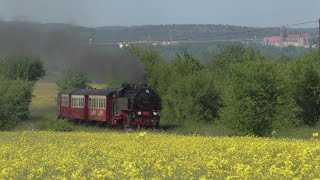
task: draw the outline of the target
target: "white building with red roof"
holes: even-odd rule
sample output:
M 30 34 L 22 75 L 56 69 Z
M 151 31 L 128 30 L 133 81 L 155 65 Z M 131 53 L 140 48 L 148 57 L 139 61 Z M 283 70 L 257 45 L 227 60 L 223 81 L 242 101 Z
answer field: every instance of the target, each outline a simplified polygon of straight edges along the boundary
M 282 39 L 281 36 L 273 36 L 264 38 L 264 44 L 267 45 L 280 47 L 281 45 L 281 44 L 285 47 L 289 46 L 302 47 L 310 47 L 311 45 L 310 41 L 312 37 L 309 33 L 306 33 L 302 34 L 291 34 L 285 35 Z

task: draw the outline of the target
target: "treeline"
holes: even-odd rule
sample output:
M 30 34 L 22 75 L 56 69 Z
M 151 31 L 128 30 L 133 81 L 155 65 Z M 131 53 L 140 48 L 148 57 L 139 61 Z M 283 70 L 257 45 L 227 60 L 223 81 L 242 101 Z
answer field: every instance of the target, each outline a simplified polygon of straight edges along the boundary
M 310 52 L 297 59 L 284 58 L 285 60 L 272 59 L 263 55 L 257 50 L 242 46 L 228 46 L 206 64 L 202 64 L 199 60 L 187 53 L 178 54 L 169 62 L 163 60 L 157 51 L 153 50 L 143 50 L 133 47 L 126 49 L 132 54 L 136 55 L 144 65 L 148 73 L 148 78 L 149 84 L 153 85 L 159 92 L 162 98 L 164 108 L 161 115 L 165 120 L 176 123 L 183 124 L 194 122 L 208 122 L 217 121 L 237 131 L 238 134 L 245 135 L 249 134 L 261 136 L 269 135 L 274 131 L 282 130 L 302 125 L 314 126 L 318 123 L 320 115 L 320 76 L 319 71 L 320 63 L 317 52 Z
M 21 57 L 5 57 L 0 59 L 0 131 L 5 130 L 10 130 L 14 128 L 16 124 L 20 121 L 26 120 L 30 118 L 29 109 L 32 97 L 32 92 L 36 81 L 45 76 L 45 71 L 42 63 L 39 59 L 35 58 Z

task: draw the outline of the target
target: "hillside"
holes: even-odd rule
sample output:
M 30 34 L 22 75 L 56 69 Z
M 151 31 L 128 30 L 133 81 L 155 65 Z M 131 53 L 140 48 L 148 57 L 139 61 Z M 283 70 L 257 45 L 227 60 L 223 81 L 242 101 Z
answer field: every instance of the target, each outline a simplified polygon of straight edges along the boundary
M 252 27 L 237 26 L 227 25 L 217 25 L 187 24 L 185 25 L 150 25 L 142 26 L 120 27 L 103 27 L 97 28 L 93 31 L 95 40 L 96 39 L 97 42 L 101 40 L 104 42 L 133 41 L 146 40 L 154 41 L 169 40 L 172 38 L 172 40 L 194 40 L 213 39 L 252 38 L 262 38 L 268 36 L 279 35 L 279 31 L 277 28 L 273 29 L 269 29 Z M 317 35 L 317 29 L 313 28 L 295 29 L 290 28 L 286 30 L 289 33 L 303 33 L 307 32 L 313 35 Z M 247 33 L 242 32 L 252 31 Z
M 143 81 L 145 78 L 145 73 L 138 60 L 117 47 L 116 43 L 120 42 L 143 41 L 194 40 L 207 40 L 257 38 L 262 38 L 266 36 L 279 35 L 278 29 L 272 29 L 264 30 L 260 28 L 225 25 L 194 25 L 190 24 L 182 25 L 157 25 L 135 26 L 126 27 L 124 26 L 114 26 L 91 28 L 65 24 L 43 24 L 27 22 L 0 22 L 0 56 L 13 55 L 27 55 L 40 56 L 45 62 L 48 73 L 47 81 L 55 81 L 59 76 L 61 71 L 67 67 L 75 67 L 88 73 L 90 79 L 101 82 L 107 79 L 116 79 L 132 81 Z M 181 53 L 187 51 L 204 62 L 208 62 L 227 45 L 235 43 L 233 42 L 209 42 L 205 43 L 187 43 L 174 46 L 153 46 L 151 47 L 161 52 L 162 56 L 168 61 L 177 53 Z M 306 48 L 288 48 L 284 50 L 284 56 L 295 57 L 306 51 Z M 257 46 L 265 54 L 269 56 L 278 56 L 282 53 L 276 48 L 268 48 Z M 309 28 L 305 29 L 287 29 L 287 33 L 303 33 L 307 32 L 314 36 L 317 32 L 316 28 Z M 98 45 L 98 43 L 114 43 L 114 46 L 106 45 Z M 126 73 L 118 73 L 124 68 L 126 68 Z M 149 44 L 140 46 L 150 48 Z M 243 33 L 247 31 L 251 32 Z

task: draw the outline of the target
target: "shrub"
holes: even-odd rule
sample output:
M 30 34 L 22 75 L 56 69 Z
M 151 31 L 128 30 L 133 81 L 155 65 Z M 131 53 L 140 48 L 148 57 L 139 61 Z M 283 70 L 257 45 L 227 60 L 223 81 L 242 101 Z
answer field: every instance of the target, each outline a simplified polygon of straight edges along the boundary
M 77 70 L 73 69 L 68 69 L 64 71 L 63 74 L 62 78 L 57 82 L 57 85 L 59 90 L 66 89 L 70 89 L 77 88 L 84 89 L 90 87 L 88 84 L 90 82 L 85 74 Z
M 42 78 L 46 75 L 46 73 L 44 69 L 43 63 L 39 58 L 31 57 L 33 58 L 27 57 L 18 57 L 10 56 L 12 57 L 7 57 L 0 59 L 0 76 L 2 76 L 6 78 L 6 79 L 15 80 L 20 80 L 36 82 L 38 80 Z
M 3 107 L 1 100 L 0 101 L 0 131 L 4 131 L 11 130 L 14 128 L 18 121 L 18 117 L 11 113 L 7 114 L 9 112 L 4 111 L 2 105 Z
M 12 129 L 19 120 L 27 120 L 29 117 L 29 106 L 31 102 L 32 95 L 32 91 L 33 83 L 20 80 L 6 80 L 2 78 L 0 78 L 1 85 L 0 88 L 0 130 L 8 130 Z
M 320 77 L 319 73 L 316 68 L 314 62 L 303 59 L 296 62 L 292 63 L 289 69 L 289 80 L 290 92 L 292 96 L 298 105 L 302 110 L 299 114 L 299 118 L 307 125 L 314 126 L 318 121 L 320 117 L 320 111 L 319 96 L 319 92 L 318 87 L 320 83 Z
M 221 115 L 224 122 L 232 128 L 236 129 L 242 134 L 251 134 L 261 136 L 268 135 L 274 130 L 292 126 L 296 121 L 296 113 L 298 109 L 295 103 L 287 92 L 287 88 L 284 83 L 281 74 L 281 66 L 272 61 L 249 61 L 245 62 L 232 64 L 230 67 L 230 72 L 228 82 L 228 89 L 224 92 L 223 99 L 225 106 L 221 111 Z
M 163 113 L 164 119 L 168 119 L 175 122 L 182 123 L 194 121 L 199 121 L 206 122 L 214 120 L 218 115 L 218 111 L 221 105 L 220 96 L 216 89 L 213 81 L 213 77 L 211 73 L 205 70 L 204 70 L 195 74 L 184 77 L 177 80 L 169 87 L 168 92 L 164 99 L 164 108 Z
M 74 126 L 71 125 L 68 121 L 69 120 L 62 119 L 64 120 L 60 120 L 56 121 L 50 125 L 49 129 L 53 131 L 64 132 L 70 132 L 74 130 Z

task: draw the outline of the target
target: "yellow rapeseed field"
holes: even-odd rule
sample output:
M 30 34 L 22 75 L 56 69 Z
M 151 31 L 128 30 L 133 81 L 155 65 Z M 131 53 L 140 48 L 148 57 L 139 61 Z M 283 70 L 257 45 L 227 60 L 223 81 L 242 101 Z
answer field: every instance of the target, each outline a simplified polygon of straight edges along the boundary
M 183 136 L 164 134 L 154 134 L 149 132 L 131 133 L 86 133 L 82 132 L 66 133 L 25 131 L 27 132 L 0 132 L 0 179 L 291 179 L 295 178 L 302 179 L 312 179 L 320 177 L 320 144 L 316 136 L 309 140 L 296 140 L 247 137 L 217 137 Z

